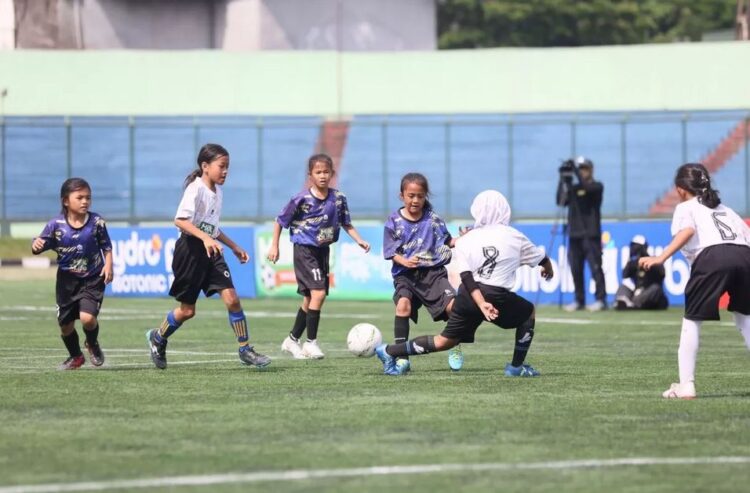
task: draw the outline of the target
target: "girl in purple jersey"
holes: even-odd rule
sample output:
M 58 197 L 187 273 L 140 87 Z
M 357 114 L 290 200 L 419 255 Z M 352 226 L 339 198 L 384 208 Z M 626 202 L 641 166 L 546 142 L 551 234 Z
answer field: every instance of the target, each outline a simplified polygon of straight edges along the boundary
M 290 228 L 290 238 L 293 244 L 293 262 L 299 293 L 303 298 L 292 329 L 281 345 L 282 351 L 290 354 L 296 359 L 322 359 L 324 355 L 317 342 L 317 335 L 321 310 L 329 288 L 329 246 L 338 240 L 340 227 L 344 229 L 355 242 L 367 253 L 370 248 L 369 243 L 363 240 L 352 224 L 345 195 L 339 191 L 329 186 L 334 170 L 332 158 L 325 154 L 315 154 L 308 159 L 308 173 L 312 186 L 294 196 L 281 211 L 274 224 L 272 243 L 266 258 L 274 264 L 279 258 L 279 240 L 282 228 Z M 300 338 L 307 328 L 307 341 L 300 346 Z
M 448 231 L 444 222 L 433 209 L 429 201 L 429 185 L 425 176 L 419 173 L 408 173 L 402 178 L 400 186 L 400 197 L 404 205 L 389 216 L 384 229 L 383 252 L 385 259 L 393 262 L 392 271 L 395 291 L 393 298 L 395 305 L 394 344 L 405 342 L 409 336 L 409 317 L 416 323 L 419 306 L 424 306 L 435 321 L 448 319 L 455 299 L 455 291 L 449 282 L 445 266 L 451 261 L 451 250 L 455 245 L 455 240 Z M 456 371 L 463 366 L 463 355 L 460 346 L 455 346 L 449 353 L 449 366 Z M 410 368 L 407 358 L 396 361 L 402 373 Z
M 78 335 L 75 329 L 75 320 L 80 318 L 86 338 L 85 345 L 93 365 L 100 366 L 104 363 L 104 356 L 98 341 L 99 326 L 97 318 L 103 300 L 105 285 L 111 282 L 113 277 L 112 245 L 103 219 L 98 214 L 88 211 L 91 204 L 91 186 L 82 178 L 70 178 L 63 183 L 60 194 L 62 209 L 60 214 L 48 222 L 40 236 L 32 241 L 32 253 L 36 255 L 51 249 L 56 251 L 58 265 L 56 287 L 57 316 L 63 342 L 70 356 L 59 366 L 59 370 L 73 370 L 83 365 L 85 360 L 80 347 Z

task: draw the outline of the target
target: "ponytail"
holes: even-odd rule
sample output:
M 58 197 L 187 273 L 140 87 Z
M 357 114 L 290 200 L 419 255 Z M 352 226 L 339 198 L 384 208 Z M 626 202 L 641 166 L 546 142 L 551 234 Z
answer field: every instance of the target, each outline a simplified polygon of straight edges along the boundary
M 229 156 L 228 152 L 222 145 L 209 143 L 202 146 L 197 157 L 197 169 L 192 170 L 186 177 L 182 186 L 186 188 L 198 177 L 202 176 L 203 173 L 202 164 L 205 163 L 209 164 L 215 160 L 223 156 Z
M 675 179 L 675 186 L 683 189 L 696 196 L 701 204 L 712 209 L 716 208 L 721 202 L 718 191 L 712 188 L 709 172 L 702 163 L 688 163 L 681 166 L 678 169 Z

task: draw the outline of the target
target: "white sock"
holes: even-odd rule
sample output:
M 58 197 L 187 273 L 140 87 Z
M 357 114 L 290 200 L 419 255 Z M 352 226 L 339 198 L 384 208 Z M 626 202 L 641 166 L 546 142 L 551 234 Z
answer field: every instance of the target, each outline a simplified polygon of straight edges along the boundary
M 701 322 L 690 320 L 683 318 L 679 349 L 678 350 L 678 360 L 680 384 L 694 383 L 695 379 L 695 369 L 699 345 L 699 341 Z
M 744 338 L 747 347 L 750 349 L 750 316 L 741 314 L 736 312 L 733 312 L 735 323 L 738 329 Z

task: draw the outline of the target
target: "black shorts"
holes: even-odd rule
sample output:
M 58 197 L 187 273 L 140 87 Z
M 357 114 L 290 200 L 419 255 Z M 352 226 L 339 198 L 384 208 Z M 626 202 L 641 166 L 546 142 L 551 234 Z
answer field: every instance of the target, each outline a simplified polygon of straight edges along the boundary
M 513 292 L 503 288 L 485 285 L 477 283 L 486 301 L 490 302 L 499 312 L 499 316 L 492 323 L 504 329 L 516 328 L 529 319 L 533 312 L 534 305 L 522 297 Z M 446 338 L 455 339 L 469 343 L 474 342 L 476 330 L 485 319 L 483 314 L 465 287 L 461 286 L 458 291 L 457 298 L 450 317 L 446 326 L 441 335 Z
M 709 247 L 702 251 L 693 263 L 690 276 L 685 289 L 685 319 L 699 321 L 720 319 L 718 306 L 720 298 L 724 292 L 728 292 L 730 297 L 728 310 L 750 316 L 750 247 L 733 244 L 721 244 Z
M 330 249 L 328 246 L 322 247 L 318 247 L 306 245 L 293 244 L 293 262 L 295 274 L 298 286 L 297 292 L 304 296 L 309 296 L 311 290 L 325 290 L 326 296 L 329 291 L 329 259 Z
M 215 255 L 209 258 L 203 243 L 200 239 L 183 234 L 176 242 L 172 264 L 173 273 L 175 277 L 169 292 L 179 302 L 194 305 L 201 291 L 208 297 L 225 289 L 234 288 L 229 269 L 222 255 Z
M 447 272 L 444 266 L 410 269 L 394 277 L 394 284 L 395 292 L 392 300 L 397 304 L 400 298 L 408 298 L 411 302 L 411 319 L 416 323 L 418 319 L 418 310 L 422 305 L 427 309 L 434 321 L 447 320 L 448 316 L 446 310 L 449 304 L 455 297 L 455 291 L 448 280 Z
M 64 271 L 58 269 L 56 284 L 56 299 L 58 324 L 62 326 L 80 318 L 80 312 L 88 313 L 96 317 L 99 313 L 104 295 L 105 285 L 103 276 L 99 275 L 81 278 Z

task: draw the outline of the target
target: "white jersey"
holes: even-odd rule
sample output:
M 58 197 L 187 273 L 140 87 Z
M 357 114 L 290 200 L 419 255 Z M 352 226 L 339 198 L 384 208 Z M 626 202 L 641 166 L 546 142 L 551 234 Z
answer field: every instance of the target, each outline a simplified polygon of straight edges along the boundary
M 215 193 L 207 187 L 200 177 L 196 177 L 194 181 L 187 186 L 177 210 L 175 219 L 189 219 L 193 225 L 213 238 L 219 237 L 219 222 L 222 206 L 222 189 L 217 185 Z
M 501 287 L 511 290 L 515 283 L 517 269 L 522 265 L 537 266 L 545 256 L 544 252 L 536 246 L 521 232 L 510 226 L 495 224 L 474 229 L 457 239 L 454 256 L 459 272 L 471 271 L 475 281 L 487 285 Z
M 706 247 L 721 244 L 731 244 L 750 245 L 750 229 L 738 214 L 730 208 L 721 204 L 712 209 L 701 204 L 696 197 L 678 205 L 674 212 L 671 228 L 671 232 L 673 236 L 682 230 L 688 228 L 694 229 L 695 233 L 684 246 L 681 251 L 691 265 L 695 259 Z

